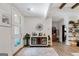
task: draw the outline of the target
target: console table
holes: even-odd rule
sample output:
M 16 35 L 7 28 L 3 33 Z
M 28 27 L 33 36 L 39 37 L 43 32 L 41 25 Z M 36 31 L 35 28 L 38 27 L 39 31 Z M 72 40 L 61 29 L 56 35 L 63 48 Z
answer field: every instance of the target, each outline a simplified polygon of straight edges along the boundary
M 29 44 L 30 42 L 30 46 L 48 46 L 48 37 L 46 36 L 31 36 L 30 40 Z

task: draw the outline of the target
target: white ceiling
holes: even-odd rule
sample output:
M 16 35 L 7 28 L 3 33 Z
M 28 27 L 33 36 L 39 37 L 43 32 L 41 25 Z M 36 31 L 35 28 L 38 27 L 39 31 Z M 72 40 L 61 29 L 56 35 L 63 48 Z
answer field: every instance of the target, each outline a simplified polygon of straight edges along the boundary
M 71 16 L 72 14 L 72 16 L 76 14 L 77 16 L 79 13 L 79 7 L 74 8 L 76 9 L 71 9 L 71 7 L 76 3 L 68 3 L 61 9 L 59 9 L 59 8 L 61 4 L 62 3 L 54 3 L 52 4 L 51 4 L 47 14 L 47 18 L 52 18 L 54 22 L 55 21 L 61 21 L 59 20 L 64 19 L 65 15 Z
M 46 17 L 49 5 L 51 4 L 48 3 L 14 3 L 16 4 L 12 4 L 17 8 L 26 16 L 39 17 Z
M 59 6 L 63 3 L 14 3 L 13 6 L 14 6 L 25 16 L 37 17 L 48 18 L 46 17 L 50 18 L 49 17 L 55 18 L 55 21 L 59 21 L 59 19 L 61 19 L 64 13 L 74 13 L 72 12 L 77 13 L 79 12 L 79 7 L 75 8 L 76 9 L 71 9 L 71 7 L 76 3 L 68 3 L 61 9 L 59 9 Z

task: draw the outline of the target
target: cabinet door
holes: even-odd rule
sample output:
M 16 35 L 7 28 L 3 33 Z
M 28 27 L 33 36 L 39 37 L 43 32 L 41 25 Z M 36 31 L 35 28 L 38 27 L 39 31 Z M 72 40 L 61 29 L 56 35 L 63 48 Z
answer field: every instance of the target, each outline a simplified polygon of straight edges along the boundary
M 8 51 L 10 51 L 11 39 L 11 28 L 5 27 L 0 27 L 0 53 L 8 53 Z

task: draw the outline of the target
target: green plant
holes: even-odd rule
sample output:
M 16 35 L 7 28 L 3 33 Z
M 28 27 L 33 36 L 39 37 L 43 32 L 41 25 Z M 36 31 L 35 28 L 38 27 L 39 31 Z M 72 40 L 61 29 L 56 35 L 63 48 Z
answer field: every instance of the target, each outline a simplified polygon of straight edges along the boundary
M 26 33 L 23 39 L 25 40 L 26 39 L 30 39 L 30 34 Z
M 29 44 L 30 34 L 26 33 L 23 39 L 25 43 L 24 45 L 26 46 L 27 45 L 28 47 Z

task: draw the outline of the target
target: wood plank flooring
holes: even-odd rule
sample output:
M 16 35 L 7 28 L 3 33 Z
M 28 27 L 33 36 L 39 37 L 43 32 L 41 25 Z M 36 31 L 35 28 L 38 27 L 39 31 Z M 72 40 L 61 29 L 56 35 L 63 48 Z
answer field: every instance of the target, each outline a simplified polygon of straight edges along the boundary
M 79 47 L 69 46 L 68 46 L 64 44 L 53 42 L 53 44 L 51 48 L 55 49 L 54 50 L 58 55 L 59 56 L 73 56 L 72 53 L 79 53 Z M 25 55 L 28 53 L 29 48 L 34 48 L 33 52 L 34 50 L 35 52 L 37 49 L 35 48 L 41 48 L 39 49 L 43 48 L 47 48 L 45 47 L 27 47 L 23 49 L 19 52 L 18 56 L 19 55 L 20 56 L 24 56 L 23 53 L 25 53 Z M 49 49 L 45 51 L 48 51 L 45 53 L 49 54 L 50 53 L 49 50 Z M 41 51 L 44 52 L 45 50 Z M 53 52 L 53 50 L 50 51 Z M 46 47 L 49 48 L 51 47 Z M 32 51 L 31 49 L 30 51 Z M 26 50 L 27 52 L 25 52 Z M 38 52 L 36 52 L 36 53 L 37 53 Z M 53 54 L 52 53 L 52 55 L 53 55 Z M 17 56 L 17 55 L 16 54 L 16 56 Z M 50 54 L 50 56 L 51 56 L 51 55 Z M 36 49 L 36 50 L 35 50 L 35 49 Z
M 51 47 L 26 47 L 28 48 L 24 48 L 17 54 L 15 55 L 17 56 L 59 56 L 57 52 Z
M 53 41 L 53 46 L 52 46 L 58 54 L 60 56 L 72 56 L 72 53 L 79 53 L 79 47 L 69 46 L 62 44 L 54 42 Z

